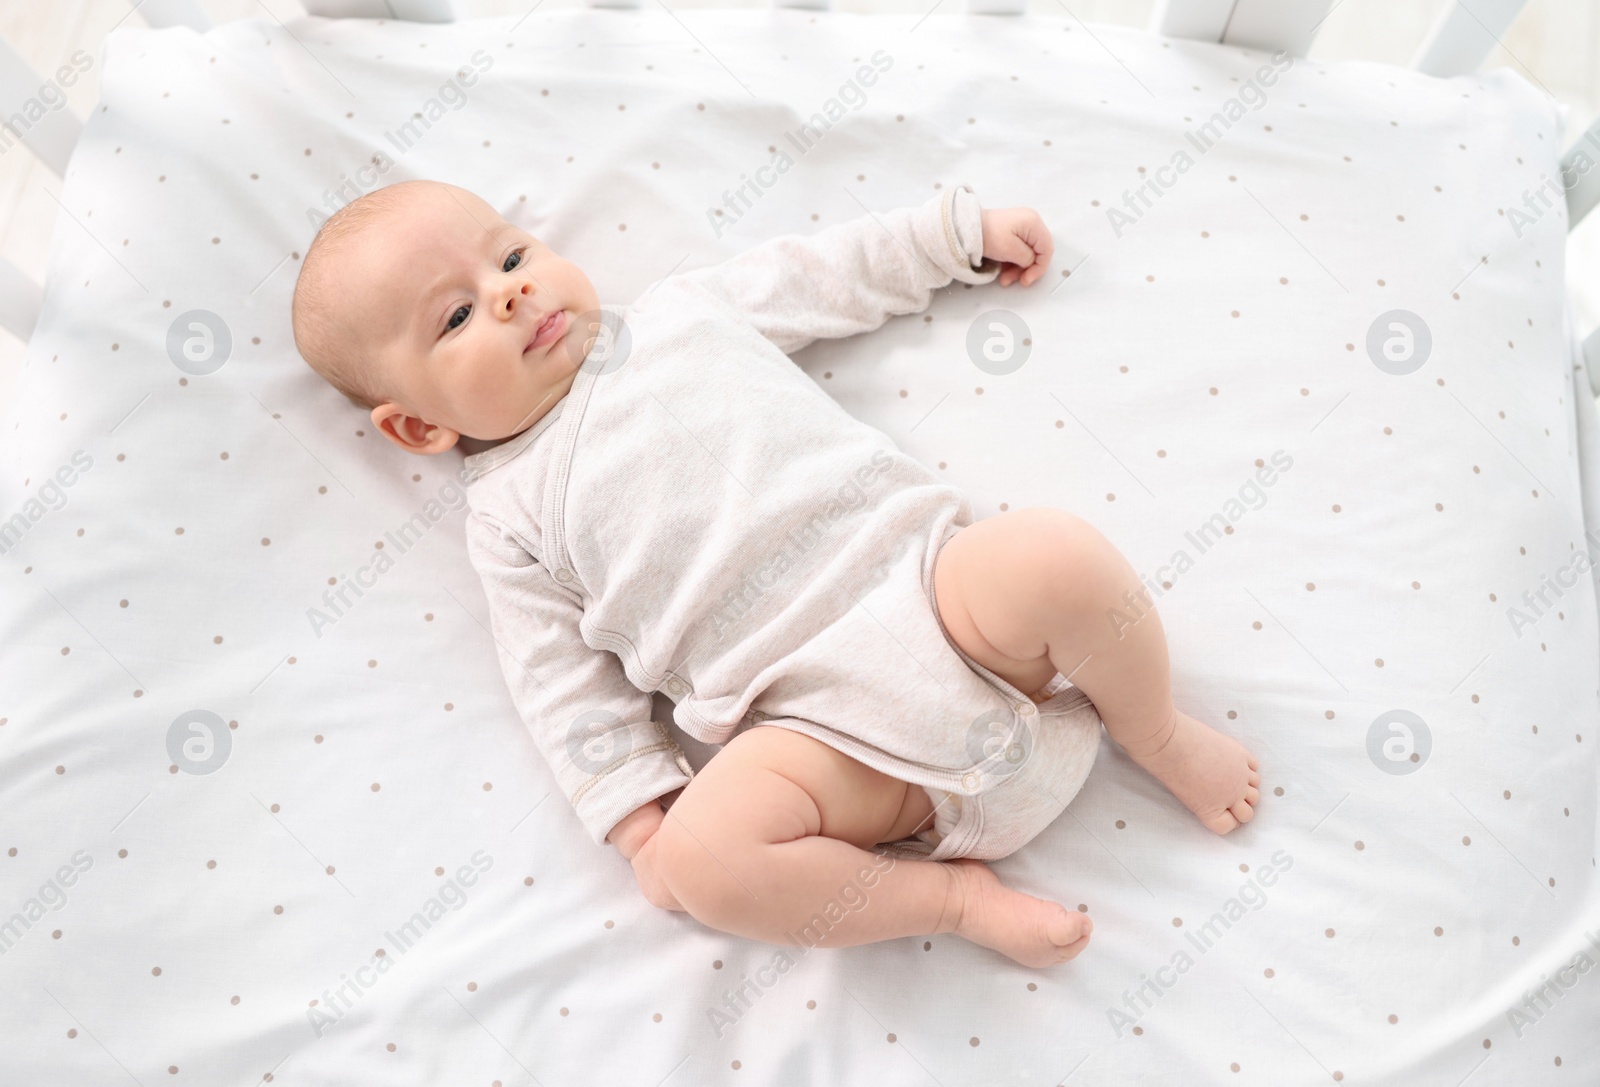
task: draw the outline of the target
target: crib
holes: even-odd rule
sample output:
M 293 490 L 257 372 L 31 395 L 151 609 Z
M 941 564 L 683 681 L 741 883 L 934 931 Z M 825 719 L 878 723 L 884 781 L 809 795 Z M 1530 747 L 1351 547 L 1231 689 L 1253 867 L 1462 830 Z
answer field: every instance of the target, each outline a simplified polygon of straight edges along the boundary
M 1600 120 L 1563 148 L 1564 108 L 1515 72 L 1478 70 L 1522 5 L 1494 0 L 1448 5 L 1407 68 L 1307 57 L 1336 0 L 1163 0 L 1143 30 L 1026 14 L 1022 0 L 972 0 L 899 16 L 853 15 L 810 0 L 759 10 L 678 10 L 631 1 L 458 22 L 447 0 L 307 0 L 310 17 L 211 23 L 195 0 L 144 0 L 98 55 L 102 98 L 85 124 L 54 104 L 85 61 L 37 72 L 0 41 L 0 150 L 21 144 L 62 180 L 45 282 L 0 260 L 0 323 L 30 345 L 0 448 L 0 826 L 1 1083 L 793 1084 L 1587 1084 L 1600 1081 L 1600 891 L 1593 866 L 1600 818 L 1600 616 L 1590 572 L 1600 541 L 1600 332 L 1580 330 L 1565 289 L 1565 236 L 1600 200 Z M 971 495 L 975 518 L 1036 504 L 1074 509 L 1103 529 L 1143 575 L 1168 632 L 1178 706 L 1248 743 L 1263 767 L 1257 818 L 1215 837 L 1106 739 L 1086 787 L 1044 835 L 993 867 L 1007 884 L 1091 913 L 1094 942 L 1070 965 L 1034 972 L 946 934 L 849 949 L 760 945 L 647 905 L 625 860 L 588 840 L 517 716 L 462 537 L 460 455 L 408 459 L 296 355 L 287 313 L 297 265 L 321 221 L 360 193 L 415 176 L 460 183 L 586 269 L 604 301 L 628 301 L 676 271 L 970 183 L 985 207 L 1036 206 L 1057 243 L 1053 267 L 1028 291 L 951 285 L 926 310 L 792 356 L 830 398 Z M 1020 323 L 1031 351 L 1012 367 L 981 366 L 968 333 L 998 312 Z M 653 705 L 698 769 L 717 753 L 680 732 L 665 691 Z

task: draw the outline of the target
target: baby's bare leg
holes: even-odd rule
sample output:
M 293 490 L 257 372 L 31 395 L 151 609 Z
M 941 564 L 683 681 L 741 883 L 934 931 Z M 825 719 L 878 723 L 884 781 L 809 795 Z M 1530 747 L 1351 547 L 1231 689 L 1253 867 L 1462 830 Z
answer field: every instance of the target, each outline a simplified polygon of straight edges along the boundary
M 913 829 L 905 822 L 907 784 L 884 775 L 803 734 L 769 725 L 750 728 L 733 738 L 685 788 L 656 835 L 657 862 L 664 882 L 689 914 L 713 928 L 779 945 L 845 947 L 904 937 L 951 932 L 997 950 L 1028 966 L 1045 966 L 1071 959 L 1087 945 L 1088 917 L 1003 887 L 987 867 L 976 861 L 935 862 L 887 858 L 864 847 L 902 837 Z
M 1034 692 L 1059 671 L 1090 696 L 1112 739 L 1188 806 L 1209 829 L 1224 834 L 1252 818 L 1260 781 L 1256 758 L 1235 740 L 1176 710 L 1171 696 L 1169 659 L 1164 630 L 1148 590 L 1118 550 L 1087 522 L 1065 511 L 1041 507 L 1011 511 L 964 527 L 943 546 L 935 570 L 935 592 L 940 618 L 949 634 L 968 655 L 1025 692 Z

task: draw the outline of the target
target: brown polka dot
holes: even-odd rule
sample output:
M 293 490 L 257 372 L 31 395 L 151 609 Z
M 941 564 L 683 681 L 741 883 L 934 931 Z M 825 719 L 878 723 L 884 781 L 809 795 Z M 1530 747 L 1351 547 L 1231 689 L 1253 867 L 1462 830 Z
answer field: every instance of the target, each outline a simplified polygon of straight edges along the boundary
M 1266 968 L 1264 971 L 1264 976 L 1269 979 L 1274 977 L 1274 970 L 1271 968 Z
M 1116 829 L 1124 829 L 1126 825 L 1124 820 L 1120 819 L 1115 822 Z
M 891 1044 L 895 1043 L 897 1039 L 896 1034 L 891 1032 L 886 1035 L 886 1041 Z
M 160 976 L 161 972 L 161 968 L 157 966 L 158 967 L 153 967 L 151 972 L 153 976 Z
M 1433 931 L 1435 936 L 1442 936 L 1444 930 L 1440 927 L 1436 926 Z
M 1230 1070 L 1236 1073 L 1240 1071 L 1240 1065 L 1236 1062 L 1230 1064 Z
M 386 1046 L 387 1051 L 391 1052 L 395 1052 L 397 1047 L 395 1043 L 389 1042 Z
M 969 1045 L 973 1047 L 977 1047 L 980 1043 L 980 1039 L 975 1036 L 969 1039 Z
M 1335 931 L 1332 927 L 1325 930 L 1325 937 L 1329 938 L 1333 938 L 1335 935 Z

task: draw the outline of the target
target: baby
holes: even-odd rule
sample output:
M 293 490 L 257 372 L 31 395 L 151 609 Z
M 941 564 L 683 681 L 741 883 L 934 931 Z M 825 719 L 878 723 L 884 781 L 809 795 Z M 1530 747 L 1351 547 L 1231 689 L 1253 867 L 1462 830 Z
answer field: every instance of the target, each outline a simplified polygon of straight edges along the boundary
M 468 547 L 484 585 L 507 684 L 525 722 L 587 832 L 629 858 L 646 899 L 721 930 L 777 944 L 846 946 L 949 931 L 1034 968 L 1065 962 L 1084 950 L 1093 925 L 1086 915 L 1005 887 L 983 862 L 1011 854 L 1059 815 L 1087 778 L 1104 731 L 1217 834 L 1253 818 L 1258 761 L 1243 745 L 1175 709 L 1163 627 L 1134 569 L 1092 525 L 1063 510 L 1027 507 L 974 522 L 967 499 L 876 429 L 848 415 L 787 357 L 813 341 L 872 331 L 892 316 L 919 312 L 950 282 L 1033 286 L 1044 274 L 1054 247 L 1035 210 L 983 210 L 968 186 L 945 189 L 922 205 L 863 216 L 813 233 L 781 235 L 713 266 L 667 276 L 629 306 L 602 305 L 586 274 L 465 189 L 423 180 L 376 189 L 328 219 L 307 252 L 292 302 L 296 347 L 317 372 L 364 408 L 384 437 L 413 454 L 439 454 L 470 440 Z M 697 740 L 724 745 L 697 775 L 651 707 L 657 690 L 674 700 L 673 720 Z

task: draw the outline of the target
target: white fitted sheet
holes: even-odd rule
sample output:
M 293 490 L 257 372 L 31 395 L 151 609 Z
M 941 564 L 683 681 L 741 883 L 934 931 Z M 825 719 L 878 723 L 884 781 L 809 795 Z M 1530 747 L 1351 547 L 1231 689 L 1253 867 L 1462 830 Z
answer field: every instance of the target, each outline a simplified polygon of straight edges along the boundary
M 102 93 L 61 192 L 44 308 L 0 442 L 0 516 L 17 514 L 78 451 L 90 462 L 4 557 L 0 617 L 0 916 L 11 916 L 79 856 L 71 887 L 0 955 L 3 1083 L 545 1084 L 634 1083 L 1420 1084 L 1594 1082 L 1600 976 L 1600 908 L 1594 875 L 1600 650 L 1591 577 L 1567 577 L 1600 508 L 1600 433 L 1563 304 L 1564 215 L 1508 216 L 1558 161 L 1556 105 L 1509 70 L 1440 82 L 1382 65 L 1299 61 L 1203 155 L 1185 137 L 1249 83 L 1264 55 L 1060 19 L 572 10 L 452 26 L 257 18 L 195 33 L 118 27 L 102 55 Z M 1038 207 L 1059 247 L 1051 275 L 1030 291 L 961 288 L 863 338 L 812 346 L 796 360 L 848 409 L 971 493 L 978 516 L 1035 504 L 1081 512 L 1168 592 L 1160 599 L 1178 703 L 1259 753 L 1266 795 L 1252 825 L 1218 839 L 1109 744 L 1067 815 L 997 870 L 1012 885 L 1091 911 L 1093 946 L 1070 966 L 1034 973 L 950 936 L 800 954 L 728 937 L 646 905 L 621 857 L 588 841 L 515 715 L 499 671 L 450 485 L 460 457 L 407 458 L 297 358 L 287 303 L 321 196 L 380 149 L 394 162 L 365 185 L 429 176 L 467 186 L 586 269 L 606 301 L 774 235 L 923 200 L 938 185 L 969 182 L 989 207 Z M 432 526 L 320 637 L 306 617 L 330 579 L 373 567 L 378 542 L 417 512 Z M 964 351 L 974 317 L 1011 309 L 1031 327 L 1031 358 L 1011 375 L 982 372 Z M 1384 374 L 1366 354 L 1368 327 L 1391 308 L 1424 317 L 1433 354 L 1413 375 Z M 174 772 L 166 737 L 179 715 L 202 708 L 238 725 L 216 773 Z M 197 309 L 227 322 L 233 354 L 215 374 L 185 376 L 165 348 L 174 317 Z M 1367 748 L 1372 722 L 1392 709 L 1419 715 L 1432 743 L 1414 774 L 1383 773 Z M 476 82 L 402 155 L 387 139 L 465 65 Z M 759 173 L 788 133 L 839 97 L 839 124 L 784 172 Z M 1187 146 L 1194 163 L 1119 232 L 1106 213 Z M 1190 940 L 1277 856 L 1276 877 L 1204 951 Z M 720 238 L 706 216 L 745 175 L 774 181 Z M 409 948 L 398 930 L 467 867 L 471 884 Z M 1519 638 L 1506 608 L 1556 576 L 1573 582 Z M 348 976 L 372 982 L 320 1032 L 310 1020 Z M 881 49 L 894 63 L 859 97 L 840 88 Z M 1535 1014 L 1512 1011 L 1547 976 L 1572 982 Z M 1184 535 L 1216 514 L 1233 530 L 1201 553 Z M 1254 498 L 1248 482 L 1280 449 L 1294 464 Z M 1161 996 L 1119 1024 L 1112 1013 L 1150 977 Z M 1185 548 L 1196 561 L 1176 578 L 1159 570 Z

